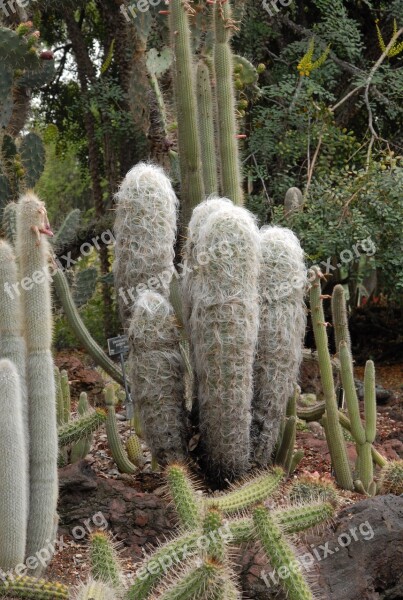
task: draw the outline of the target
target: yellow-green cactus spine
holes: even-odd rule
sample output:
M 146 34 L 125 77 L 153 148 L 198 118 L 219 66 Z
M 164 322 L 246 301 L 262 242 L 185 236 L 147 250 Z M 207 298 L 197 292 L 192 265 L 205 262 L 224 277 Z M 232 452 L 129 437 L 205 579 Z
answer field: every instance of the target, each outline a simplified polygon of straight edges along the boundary
M 348 324 L 348 316 L 344 289 L 341 284 L 337 284 L 333 291 L 331 302 L 333 324 L 335 339 L 336 353 L 339 353 L 340 344 L 342 341 L 346 342 L 349 351 L 351 354 L 351 342 Z
M 181 177 L 181 193 L 182 219 L 184 226 L 189 222 L 193 208 L 199 204 L 204 198 L 204 187 L 202 175 L 201 151 L 198 127 L 196 89 L 195 78 L 188 13 L 193 10 L 187 0 L 170 0 L 170 26 L 171 42 L 174 55 L 173 77 L 178 126 L 178 139 Z
M 160 596 L 161 600 L 187 600 L 201 598 L 212 599 L 216 598 L 225 577 L 225 569 L 221 563 L 206 558 L 201 565 L 197 563 L 191 566 L 167 589 Z
M 4 582 L 0 580 L 0 593 L 15 598 L 34 600 L 69 600 L 70 597 L 68 588 L 64 585 L 56 582 L 51 582 L 26 576 L 7 580 Z
M 137 471 L 137 467 L 129 460 L 121 441 L 118 429 L 115 408 L 116 401 L 113 383 L 106 386 L 105 393 L 105 403 L 107 406 L 107 410 L 106 429 L 109 446 L 114 460 L 119 469 L 122 473 L 131 474 L 135 473 Z
M 296 568 L 296 558 L 295 553 L 284 535 L 280 525 L 265 507 L 261 506 L 256 508 L 253 513 L 253 519 L 256 533 L 269 560 L 275 572 L 280 573 L 280 569 L 286 569 L 287 577 L 278 579 L 290 600 L 313 600 L 314 596 L 301 572 L 299 568 Z
M 311 272 L 314 277 L 310 292 L 310 304 L 312 323 L 317 351 L 322 384 L 325 401 L 324 425 L 331 458 L 338 484 L 344 489 L 353 490 L 353 481 L 342 430 L 339 420 L 337 401 L 334 385 L 332 365 L 328 345 L 328 340 L 321 293 L 321 279 L 322 275 L 319 269 L 312 269 Z
M 17 225 L 17 254 L 19 262 L 21 278 L 26 284 L 22 290 L 23 326 L 27 349 L 27 384 L 29 404 L 30 476 L 30 497 L 26 555 L 33 556 L 48 544 L 54 535 L 58 489 L 57 459 L 58 451 L 56 408 L 56 395 L 54 377 L 54 366 L 51 352 L 52 336 L 52 313 L 49 270 L 50 247 L 46 239 L 46 235 L 52 235 L 47 217 L 45 206 L 34 194 L 28 193 L 20 199 L 18 206 Z M 36 569 L 35 576 L 41 572 L 42 566 Z
M 381 476 L 380 480 L 382 493 L 387 494 L 392 494 L 399 495 L 403 494 L 403 460 L 389 461 L 381 470 Z
M 276 466 L 273 470 L 260 476 L 254 478 L 248 482 L 234 486 L 233 490 L 225 494 L 210 498 L 206 500 L 207 506 L 213 506 L 220 510 L 225 514 L 229 514 L 241 511 L 252 505 L 265 500 L 271 496 L 278 488 L 284 476 L 284 470 Z
M 356 444 L 358 461 L 357 478 L 362 484 L 364 490 L 368 491 L 373 479 L 372 445 L 375 439 L 376 433 L 376 408 L 375 375 L 374 365 L 372 361 L 367 361 L 365 370 L 364 385 L 365 426 L 362 424 L 360 415 L 358 398 L 355 386 L 352 361 L 350 352 L 346 342 L 341 341 L 339 351 L 341 370 L 341 375 L 351 427 L 351 431 Z
M 95 411 L 91 411 L 82 416 L 63 425 L 58 428 L 58 434 L 59 446 L 62 448 L 78 441 L 94 432 L 106 422 L 107 416 L 106 411 L 102 409 L 96 409 Z
M 1 416 L 0 435 L 0 470 L 1 474 L 0 497 L 0 519 L 1 527 L 0 550 L 0 570 L 14 569 L 17 565 L 23 563 L 25 556 L 27 522 L 28 518 L 28 483 L 27 452 L 24 426 L 20 383 L 17 369 L 11 361 L 5 359 L 0 361 L 0 412 Z
M 140 439 L 136 434 L 131 435 L 126 444 L 126 449 L 129 459 L 134 465 L 138 466 L 142 466 L 144 463 L 144 458 Z
M 214 113 L 212 89 L 212 83 L 210 75 L 210 70 L 205 60 L 200 60 L 197 67 L 197 89 L 198 109 L 199 125 L 201 145 L 203 176 L 206 196 L 218 193 L 218 179 L 214 122 Z
M 121 567 L 115 547 L 109 534 L 103 531 L 97 531 L 91 534 L 90 554 L 91 568 L 92 575 L 94 579 L 106 583 L 117 590 L 122 584 L 122 576 Z
M 243 194 L 241 168 L 237 136 L 236 109 L 236 103 L 234 85 L 234 62 L 230 42 L 231 36 L 235 26 L 234 22 L 231 18 L 231 8 L 229 0 L 216 0 L 214 7 L 214 28 L 215 32 L 214 55 L 214 62 L 216 91 L 217 121 L 220 156 L 221 190 L 222 195 L 229 198 L 237 205 L 243 205 Z
M 172 464 L 167 467 L 166 474 L 169 490 L 177 512 L 180 521 L 183 528 L 189 530 L 197 528 L 201 522 L 201 502 L 197 495 L 196 491 L 185 467 L 179 464 Z

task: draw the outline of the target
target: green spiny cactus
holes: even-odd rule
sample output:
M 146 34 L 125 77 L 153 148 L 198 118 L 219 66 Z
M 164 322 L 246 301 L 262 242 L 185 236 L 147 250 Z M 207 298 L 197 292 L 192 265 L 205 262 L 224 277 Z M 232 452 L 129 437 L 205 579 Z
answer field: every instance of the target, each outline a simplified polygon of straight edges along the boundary
M 70 458 L 71 463 L 74 463 L 80 460 L 85 458 L 88 454 L 91 448 L 93 435 L 89 435 L 84 437 L 79 441 L 72 446 Z M 87 394 L 85 392 L 81 392 L 77 408 L 78 415 L 83 416 L 90 412 L 91 407 L 89 403 Z
M 185 529 L 189 530 L 197 528 L 200 524 L 201 520 L 201 505 L 200 500 L 197 495 L 196 491 L 185 467 L 179 464 L 172 464 L 167 467 L 166 474 L 169 489 L 180 520 L 181 524 Z
M 342 285 L 338 284 L 334 288 L 331 301 L 332 314 L 335 339 L 336 353 L 339 353 L 340 344 L 343 340 L 347 345 L 347 347 L 351 354 L 351 342 L 348 324 L 348 316 L 344 289 Z
M 380 480 L 382 493 L 387 494 L 389 493 L 397 495 L 403 495 L 403 460 L 396 460 L 388 462 L 383 468 L 382 467 Z
M 218 531 L 223 527 L 223 518 L 222 513 L 214 507 L 207 508 L 203 523 L 203 534 L 209 542 L 206 552 L 206 557 L 211 560 L 221 562 L 225 561 L 226 553 L 224 540 L 222 536 L 218 535 Z
M 65 423 L 70 420 L 71 410 L 71 400 L 70 385 L 67 371 L 63 370 L 60 373 L 60 382 L 63 400 L 63 422 Z
M 116 600 L 117 597 L 116 590 L 111 587 L 103 582 L 95 581 L 89 581 L 81 587 L 78 591 L 77 595 L 75 596 L 75 600 Z
M 94 432 L 106 422 L 107 415 L 105 410 L 101 409 L 97 409 L 94 411 L 89 412 L 77 419 L 73 420 L 58 428 L 58 432 L 59 446 L 62 448 L 78 441 Z
M 129 360 L 130 374 L 134 392 L 134 399 L 139 409 L 144 437 L 153 455 L 161 466 L 171 461 L 184 459 L 186 452 L 186 413 L 184 403 L 184 366 L 179 346 L 180 336 L 179 328 L 171 305 L 162 295 L 147 290 L 139 296 L 134 305 L 129 334 L 130 351 Z
M 127 329 L 133 305 L 140 291 L 146 291 L 149 287 L 156 288 L 164 297 L 169 298 L 169 285 L 174 269 L 174 247 L 177 230 L 177 219 L 178 201 L 171 184 L 161 168 L 150 164 L 138 163 L 126 176 L 117 195 L 115 231 L 116 243 L 115 247 L 114 276 L 122 321 Z
M 197 90 L 198 110 L 199 126 L 201 145 L 203 176 L 206 196 L 218 193 L 218 188 L 216 151 L 214 121 L 214 114 L 212 90 L 212 85 L 209 67 L 205 60 L 200 60 L 197 67 Z
M 54 375 L 56 394 L 56 403 L 57 421 L 57 425 L 59 426 L 65 423 L 65 415 L 63 398 L 63 394 L 61 384 L 61 376 L 59 368 L 55 366 L 54 371 Z
M 361 482 L 366 492 L 373 480 L 373 465 L 371 449 L 376 435 L 376 402 L 374 365 L 372 361 L 368 361 L 366 365 L 364 382 L 365 398 L 365 413 L 366 421 L 364 426 L 361 422 L 358 399 L 355 386 L 351 354 L 346 341 L 341 341 L 339 349 L 342 382 L 345 395 L 348 412 L 350 419 L 351 429 L 356 445 L 358 461 L 357 477 Z
M 337 401 L 334 387 L 333 372 L 328 345 L 328 341 L 321 294 L 321 285 L 320 281 L 323 276 L 319 269 L 313 269 L 314 280 L 312 283 L 310 293 L 310 303 L 312 322 L 318 356 L 320 373 L 325 400 L 326 412 L 324 418 L 324 423 L 327 441 L 338 484 L 344 489 L 353 490 L 353 481 L 342 430 L 339 420 Z
M 19 258 L 21 281 L 28 279 L 31 283 L 22 290 L 22 298 L 24 331 L 27 348 L 27 385 L 30 410 L 29 417 L 30 463 L 30 489 L 29 516 L 27 538 L 27 556 L 33 556 L 44 547 L 53 536 L 58 494 L 57 457 L 58 446 L 57 440 L 56 399 L 54 376 L 54 366 L 51 352 L 52 334 L 52 315 L 48 265 L 50 249 L 44 235 L 53 235 L 50 228 L 45 207 L 34 194 L 30 193 L 21 198 L 18 205 L 17 228 L 17 254 Z M 37 567 L 35 574 L 40 573 L 42 567 Z
M 257 535 L 268 558 L 274 570 L 278 573 L 280 569 L 287 569 L 287 577 L 279 579 L 290 600 L 313 600 L 314 596 L 300 570 L 295 567 L 295 553 L 284 535 L 280 525 L 265 507 L 261 506 L 256 508 L 253 513 L 253 520 Z
M 316 500 L 319 500 L 337 505 L 339 501 L 339 496 L 331 480 L 315 477 L 307 475 L 302 475 L 292 482 L 286 493 L 292 502 L 304 502 Z
M 262 255 L 259 279 L 259 328 L 257 354 L 255 362 L 255 391 L 252 407 L 252 428 L 251 432 L 253 445 L 252 459 L 260 466 L 266 466 L 270 461 L 279 433 L 281 422 L 285 414 L 288 400 L 292 396 L 302 360 L 302 351 L 306 325 L 306 311 L 304 301 L 306 281 L 306 271 L 303 251 L 298 240 L 291 230 L 279 227 L 264 227 L 260 233 L 260 239 Z M 287 456 L 282 456 L 282 464 L 286 464 Z M 292 455 L 292 447 L 287 467 L 289 468 Z M 287 431 L 293 427 L 290 421 Z
M 0 552 L 0 569 L 6 570 L 15 568 L 16 565 L 23 563 L 25 555 L 26 536 L 28 513 L 28 499 L 27 495 L 29 488 L 27 480 L 28 475 L 27 460 L 26 432 L 23 420 L 23 411 L 19 378 L 17 370 L 13 363 L 8 360 L 0 360 L 0 407 L 1 421 L 0 444 L 0 471 L 1 475 L 0 498 L 0 515 L 1 529 Z
M 69 592 L 67 586 L 59 583 L 45 581 L 45 580 L 25 576 L 12 579 L 7 579 L 5 582 L 0 580 L 0 593 L 15 598 L 35 600 L 69 600 Z
M 0 27 L 0 58 L 3 64 L 7 65 L 8 69 L 17 69 L 21 68 L 28 69 L 37 69 L 40 65 L 40 61 L 38 55 L 31 42 L 32 38 L 31 36 L 19 35 L 17 32 L 5 27 Z
M 288 474 L 290 468 L 293 455 L 296 437 L 296 426 L 297 420 L 295 416 L 291 416 L 287 418 L 284 429 L 282 438 L 281 443 L 276 454 L 275 460 L 275 464 L 283 467 Z
M 200 138 L 198 127 L 196 89 L 188 14 L 192 10 L 187 0 L 172 0 L 170 4 L 170 23 L 171 45 L 174 52 L 174 67 L 173 71 L 174 93 L 177 112 L 179 156 L 180 162 L 181 182 L 182 220 L 185 226 L 189 221 L 192 209 L 204 199 L 204 188 L 202 172 Z
M 230 44 L 231 35 L 236 26 L 231 17 L 231 8 L 229 0 L 217 0 L 214 6 L 214 28 L 215 32 L 214 61 L 216 88 L 216 97 L 218 133 L 220 155 L 221 193 L 232 200 L 237 205 L 243 204 L 243 198 L 242 179 L 237 136 L 236 111 L 236 102 L 234 88 L 234 62 Z
M 123 376 L 120 370 L 110 358 L 105 353 L 92 337 L 81 318 L 73 299 L 66 276 L 61 269 L 57 269 L 53 274 L 53 282 L 57 295 L 61 302 L 69 324 L 74 334 L 97 364 L 105 370 L 109 376 L 122 386 L 124 385 Z
M 188 323 L 198 385 L 199 419 L 203 448 L 206 454 L 207 472 L 218 481 L 233 480 L 246 472 L 249 465 L 253 364 L 258 331 L 258 277 L 260 257 L 260 248 L 258 231 L 253 217 L 248 211 L 225 200 L 215 202 L 217 207 L 200 227 L 189 259 L 199 266 L 187 282 L 187 296 L 190 307 Z M 195 212 L 194 218 L 197 222 L 202 209 Z M 190 231 L 197 230 L 191 218 Z
M 253 478 L 249 481 L 243 484 L 236 485 L 233 490 L 222 495 L 210 498 L 206 502 L 208 506 L 213 506 L 225 513 L 230 514 L 236 512 L 241 511 L 250 506 L 266 499 L 274 493 L 278 488 L 284 476 L 284 470 L 276 466 L 272 471 Z
M 136 466 L 128 459 L 127 455 L 120 439 L 116 418 L 115 405 L 115 393 L 113 384 L 106 385 L 105 394 L 105 402 L 107 406 L 106 433 L 109 445 L 113 458 L 121 472 L 129 474 L 134 474 L 137 470 Z
M 122 576 L 121 567 L 115 547 L 109 534 L 103 531 L 97 531 L 91 534 L 90 553 L 91 569 L 94 579 L 105 583 L 116 589 L 120 587 L 122 583 Z
M 189 567 L 181 574 L 174 583 L 161 593 L 161 600 L 195 600 L 198 598 L 206 598 L 206 600 L 213 600 L 217 595 L 224 582 L 228 577 L 227 569 L 220 563 L 214 560 L 205 559 L 201 565 L 197 562 Z
M 126 444 L 126 450 L 130 461 L 134 464 L 138 466 L 142 466 L 144 464 L 144 460 L 142 448 L 140 438 L 135 434 L 131 435 Z

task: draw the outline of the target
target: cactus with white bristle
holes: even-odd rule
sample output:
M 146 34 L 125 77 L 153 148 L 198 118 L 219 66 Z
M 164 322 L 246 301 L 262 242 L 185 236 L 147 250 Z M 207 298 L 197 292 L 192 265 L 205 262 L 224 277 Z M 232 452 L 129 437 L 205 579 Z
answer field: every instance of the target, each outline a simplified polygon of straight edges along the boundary
M 173 308 L 163 296 L 155 292 L 147 291 L 139 295 L 133 307 L 133 312 L 129 330 L 129 341 L 130 347 L 129 366 L 134 398 L 139 410 L 144 437 L 153 455 L 160 465 L 184 458 L 186 453 L 186 411 L 184 403 L 184 365 L 179 346 L 180 334 Z
M 20 383 L 17 369 L 10 360 L 0 360 L 0 404 L 1 424 L 0 447 L 0 471 L 1 475 L 0 496 L 0 518 L 1 528 L 0 551 L 0 570 L 14 569 L 16 565 L 23 563 L 25 556 L 27 522 L 28 518 L 28 476 L 26 444 L 26 434 L 24 425 Z
M 75 597 L 75 600 L 117 600 L 117 596 L 116 591 L 114 588 L 103 582 L 92 580 L 90 580 L 79 588 Z
M 20 268 L 21 281 L 31 282 L 22 287 L 23 328 L 27 349 L 27 383 L 29 406 L 30 472 L 30 497 L 26 555 L 32 556 L 45 547 L 53 537 L 58 493 L 57 457 L 58 453 L 56 410 L 56 395 L 54 377 L 54 365 L 51 352 L 52 334 L 52 313 L 49 270 L 50 248 L 44 236 L 53 235 L 50 229 L 45 206 L 33 193 L 28 193 L 18 202 L 16 250 Z M 42 565 L 35 569 L 34 575 L 41 574 Z
M 194 241 L 193 258 L 198 265 L 197 273 L 191 278 L 189 295 L 190 305 L 189 328 L 198 384 L 199 422 L 208 471 L 217 481 L 232 480 L 245 473 L 249 465 L 251 408 L 253 389 L 253 367 L 258 331 L 258 305 L 257 292 L 260 257 L 259 234 L 254 217 L 246 210 L 224 200 L 221 207 L 214 211 L 200 226 L 199 232 Z M 192 220 L 189 229 L 194 227 Z
M 262 255 L 259 282 L 259 302 L 260 306 L 258 347 L 255 364 L 255 390 L 252 415 L 252 458 L 259 466 L 265 466 L 270 463 L 272 453 L 278 437 L 281 422 L 285 414 L 288 399 L 292 396 L 302 360 L 302 353 L 306 322 L 306 312 L 304 297 L 307 280 L 303 251 L 297 238 L 290 229 L 278 227 L 264 227 L 260 233 L 260 238 Z
M 115 283 L 122 320 L 127 328 L 133 305 L 140 290 L 147 290 L 149 285 L 157 289 L 164 297 L 169 298 L 169 285 L 174 269 L 173 263 L 177 226 L 178 201 L 170 181 L 161 168 L 153 164 L 139 163 L 125 177 L 116 196 L 115 247 L 115 259 L 113 267 Z

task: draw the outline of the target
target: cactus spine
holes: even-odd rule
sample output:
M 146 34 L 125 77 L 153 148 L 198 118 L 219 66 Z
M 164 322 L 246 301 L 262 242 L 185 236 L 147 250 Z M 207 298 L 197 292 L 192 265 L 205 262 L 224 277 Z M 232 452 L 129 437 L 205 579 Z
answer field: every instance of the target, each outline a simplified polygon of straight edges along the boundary
M 140 162 L 126 176 L 116 196 L 115 248 L 114 275 L 120 310 L 124 326 L 128 328 L 133 305 L 140 291 L 146 291 L 149 287 L 157 289 L 164 297 L 169 298 L 169 286 L 174 270 L 174 247 L 177 230 L 177 221 L 178 201 L 169 180 L 160 167 Z
M 110 447 L 113 458 L 121 472 L 128 474 L 132 474 L 136 472 L 136 466 L 131 463 L 127 456 L 120 439 L 117 425 L 115 409 L 115 394 L 113 384 L 106 385 L 105 396 L 105 402 L 107 406 L 107 410 L 106 429 L 109 446 Z
M 260 465 L 268 465 L 278 436 L 281 422 L 285 414 L 287 403 L 293 392 L 302 359 L 302 350 L 306 324 L 306 317 L 304 299 L 306 276 L 303 251 L 297 238 L 289 229 L 277 227 L 269 227 L 261 229 L 260 236 L 262 255 L 259 288 L 260 318 L 257 354 L 255 369 L 256 392 L 253 401 L 252 437 L 253 441 L 253 459 Z
M 70 456 L 71 463 L 75 463 L 79 460 L 84 459 L 90 451 L 92 443 L 92 434 L 84 437 L 74 445 L 71 450 L 71 458 Z M 83 416 L 90 412 L 90 406 L 86 392 L 81 392 L 79 400 L 77 410 L 79 416 Z
M 387 494 L 392 494 L 399 495 L 403 494 L 403 460 L 398 460 L 394 461 L 391 461 L 384 465 L 381 471 L 381 476 L 380 480 L 382 493 Z
M 189 295 L 191 313 L 188 323 L 198 385 L 199 419 L 202 438 L 207 457 L 207 469 L 216 480 L 233 479 L 245 473 L 249 465 L 253 364 L 258 332 L 258 306 L 257 289 L 260 254 L 259 235 L 254 219 L 248 211 L 223 200 L 220 208 L 212 212 L 201 226 L 194 245 L 195 262 L 199 263 L 198 270 L 191 279 Z M 199 229 L 191 221 L 190 230 Z M 198 220 L 198 213 L 193 216 Z
M 25 576 L 13 579 L 9 579 L 4 582 L 0 580 L 0 593 L 16 598 L 38 600 L 69 600 L 69 593 L 68 589 L 65 585 Z
M 188 476 L 186 469 L 181 465 L 175 464 L 169 466 L 166 472 L 169 489 L 181 523 L 184 528 L 189 530 L 197 528 L 200 524 L 201 518 L 201 508 L 199 499 L 197 497 L 196 492 L 192 483 Z
M 192 10 L 187 0 L 172 0 L 170 4 L 170 23 L 171 43 L 174 54 L 174 71 L 173 75 L 175 100 L 177 111 L 179 156 L 180 160 L 182 220 L 185 225 L 189 222 L 192 209 L 204 199 L 204 186 L 202 177 L 201 150 L 198 128 L 196 90 L 188 14 Z
M 78 441 L 96 431 L 99 427 L 105 423 L 107 416 L 105 410 L 101 409 L 97 409 L 97 410 L 89 412 L 77 419 L 68 422 L 58 428 L 58 434 L 59 446 L 62 448 Z
M 234 62 L 230 44 L 232 32 L 236 27 L 231 17 L 231 8 L 229 0 L 217 0 L 214 7 L 214 27 L 215 33 L 214 56 L 218 134 L 220 151 L 221 193 L 232 200 L 237 205 L 243 205 L 242 178 L 237 137 L 236 110 L 236 105 L 233 80 L 233 66 Z
M 17 565 L 23 563 L 25 557 L 26 535 L 28 515 L 28 475 L 27 460 L 26 433 L 23 421 L 23 410 L 19 377 L 16 367 L 8 360 L 0 360 L 0 411 L 2 423 L 0 439 L 0 471 L 1 475 L 0 498 L 0 516 L 1 530 L 0 553 L 0 569 L 13 569 Z
M 97 581 L 91 581 L 82 586 L 80 590 L 79 590 L 75 600 L 116 600 L 116 591 L 105 583 Z
M 336 395 L 335 393 L 332 367 L 328 345 L 328 341 L 321 294 L 321 286 L 320 279 L 323 277 L 319 269 L 315 269 L 312 273 L 315 277 L 310 289 L 310 303 L 312 322 L 318 356 L 321 378 L 325 400 L 325 405 L 326 409 L 323 421 L 330 453 L 338 484 L 344 489 L 353 490 L 353 482 L 344 439 L 339 419 Z
M 135 303 L 129 333 L 130 352 L 129 363 L 131 379 L 135 393 L 135 400 L 138 404 L 144 437 L 153 455 L 161 465 L 184 458 L 186 451 L 186 414 L 184 404 L 184 366 L 179 346 L 180 334 L 172 306 L 163 296 L 155 292 L 147 291 L 139 295 Z
M 205 60 L 200 60 L 197 67 L 197 88 L 198 108 L 199 124 L 201 144 L 203 175 L 206 196 L 218 193 L 217 167 L 215 137 L 213 107 L 213 98 L 211 89 L 212 85 L 210 77 L 210 70 Z
M 28 556 L 33 556 L 44 547 L 53 536 L 58 493 L 57 460 L 57 449 L 56 396 L 54 378 L 54 366 L 51 352 L 52 326 L 51 299 L 48 266 L 50 248 L 43 234 L 51 234 L 44 205 L 34 194 L 30 193 L 20 198 L 17 220 L 17 249 L 22 281 L 28 278 L 31 284 L 22 290 L 23 321 L 27 350 L 27 381 L 29 404 L 30 474 L 30 491 L 29 514 L 26 551 Z M 35 574 L 40 572 L 39 566 Z
M 102 531 L 98 531 L 91 534 L 90 557 L 92 574 L 94 578 L 107 584 L 114 588 L 119 588 L 122 582 L 122 578 L 121 569 L 116 551 L 113 543 L 109 535 Z

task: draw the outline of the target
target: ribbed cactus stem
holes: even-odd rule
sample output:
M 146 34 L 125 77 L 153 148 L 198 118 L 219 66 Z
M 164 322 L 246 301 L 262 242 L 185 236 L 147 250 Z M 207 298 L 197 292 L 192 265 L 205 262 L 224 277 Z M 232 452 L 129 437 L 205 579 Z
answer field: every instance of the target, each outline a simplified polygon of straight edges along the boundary
M 256 503 L 268 499 L 278 488 L 284 476 L 284 470 L 276 466 L 273 470 L 260 476 L 253 478 L 251 481 L 235 486 L 233 490 L 225 494 L 206 499 L 206 506 L 214 507 L 226 514 L 234 513 L 243 510 Z
M 26 381 L 26 345 L 23 336 L 23 329 L 18 269 L 13 249 L 8 243 L 0 241 L 0 358 L 9 359 L 17 369 L 19 380 L 21 406 L 24 428 L 24 441 L 27 457 L 29 454 L 28 403 Z
M 178 129 L 178 139 L 181 177 L 181 199 L 182 219 L 184 226 L 189 222 L 193 208 L 199 204 L 204 198 L 204 188 L 202 172 L 200 138 L 198 128 L 195 74 L 193 61 L 189 21 L 187 12 L 191 10 L 190 5 L 186 0 L 170 0 L 170 26 L 171 42 L 175 57 L 173 71 L 174 93 L 177 111 Z
M 169 286 L 174 270 L 174 247 L 177 230 L 178 201 L 170 181 L 161 168 L 153 164 L 139 163 L 127 173 L 116 196 L 116 218 L 114 227 L 115 239 L 115 259 L 113 267 L 116 292 L 123 324 L 128 328 L 134 302 L 139 294 L 149 288 L 156 288 L 165 299 L 169 297 Z
M 131 435 L 126 444 L 126 449 L 129 460 L 136 466 L 142 466 L 144 463 L 144 458 L 140 438 L 135 434 Z
M 226 553 L 223 537 L 219 535 L 219 531 L 223 526 L 223 520 L 222 513 L 214 507 L 212 507 L 207 509 L 203 522 L 203 534 L 207 539 L 209 541 L 206 552 L 206 556 L 211 560 L 224 561 Z
M 124 385 L 123 376 L 120 370 L 95 341 L 86 327 L 76 307 L 65 275 L 62 270 L 58 269 L 53 275 L 53 283 L 57 294 L 62 305 L 69 324 L 74 334 L 89 354 L 94 360 L 96 364 L 106 371 L 109 376 L 122 386 Z
M 344 489 L 353 490 L 353 485 L 352 475 L 348 460 L 346 447 L 342 430 L 339 420 L 337 401 L 334 387 L 333 372 L 328 345 L 326 326 L 321 295 L 321 285 L 320 280 L 322 275 L 319 269 L 315 269 L 314 273 L 315 278 L 311 286 L 310 295 L 310 304 L 313 329 L 318 356 L 319 366 L 325 402 L 326 412 L 327 440 L 334 470 L 338 484 Z
M 118 430 L 115 409 L 113 406 L 108 406 L 108 411 L 106 423 L 106 429 L 108 441 L 112 456 L 118 468 L 122 473 L 131 474 L 135 473 L 137 471 L 137 467 L 130 461 L 122 444 Z
M 110 585 L 117 589 L 122 583 L 122 575 L 120 563 L 113 543 L 109 534 L 103 531 L 98 531 L 91 534 L 90 549 L 90 556 L 92 576 L 96 579 Z
M 129 333 L 130 353 L 128 361 L 133 388 L 134 400 L 139 409 L 144 438 L 152 453 L 160 465 L 164 465 L 171 461 L 184 460 L 186 453 L 186 412 L 184 404 L 184 365 L 179 346 L 180 338 L 180 330 L 172 307 L 164 297 L 156 292 L 146 291 L 139 296 L 134 305 Z
M 166 470 L 166 474 L 169 490 L 177 512 L 182 527 L 189 530 L 197 528 L 201 522 L 201 503 L 196 493 L 196 491 L 185 467 L 179 464 L 168 465 Z
M 252 458 L 259 466 L 267 466 L 270 462 L 290 397 L 294 393 L 302 359 L 303 340 L 306 328 L 306 311 L 304 300 L 306 281 L 306 269 L 304 261 L 304 254 L 298 239 L 290 229 L 278 227 L 265 227 L 260 232 L 260 239 L 262 255 L 259 279 L 259 324 L 258 345 L 254 368 L 255 389 L 252 407 Z M 286 465 L 288 456 L 284 455 L 280 463 Z M 287 429 L 287 434 L 292 434 L 291 421 Z M 291 436 L 287 441 L 293 446 Z
M 78 441 L 94 432 L 105 423 L 107 416 L 105 410 L 101 409 L 96 409 L 95 411 L 89 412 L 83 416 L 68 423 L 58 428 L 59 447 L 63 447 Z
M 116 590 L 108 585 L 102 582 L 98 581 L 90 581 L 81 587 L 75 599 L 76 600 L 116 600 Z
M 224 199 L 213 201 L 217 210 L 210 211 L 206 221 L 199 226 L 193 223 L 193 218 L 198 222 L 204 206 L 208 209 L 211 205 L 208 200 L 194 212 L 189 228 L 190 232 L 199 230 L 188 250 L 193 263 L 199 263 L 197 271 L 187 282 L 187 299 L 190 316 L 188 323 L 198 389 L 200 430 L 209 474 L 221 483 L 226 479 L 233 480 L 245 473 L 249 465 L 251 408 L 253 389 L 253 366 L 258 330 L 258 277 L 260 258 L 259 234 L 253 216 L 246 210 Z
M 50 582 L 42 579 L 38 579 L 26 576 L 7 580 L 4 582 L 0 580 L 0 593 L 15 598 L 38 600 L 69 600 L 70 597 L 68 587 L 62 584 L 54 582 Z M 104 600 L 103 598 L 99 600 Z
M 74 445 L 71 450 L 71 458 L 70 456 L 71 463 L 75 463 L 79 460 L 84 459 L 90 451 L 92 443 L 92 434 L 84 437 Z M 81 392 L 79 400 L 77 407 L 77 411 L 79 416 L 83 416 L 90 412 L 91 407 L 88 400 L 88 396 L 86 392 Z
M 381 476 L 380 480 L 382 493 L 387 494 L 394 494 L 398 496 L 403 494 L 403 460 L 394 460 L 386 463 L 383 467 L 381 471 Z
M 58 426 L 59 426 L 65 423 L 65 416 L 64 409 L 63 394 L 61 386 L 61 376 L 59 368 L 55 366 L 54 369 L 54 373 L 56 396 L 56 402 L 57 422 Z
M 314 597 L 308 585 L 299 568 L 295 568 L 296 557 L 294 551 L 285 537 L 281 528 L 277 521 L 263 505 L 255 509 L 253 513 L 253 519 L 256 533 L 269 560 L 276 573 L 282 572 L 286 569 L 287 577 L 279 578 L 279 582 L 283 587 L 287 595 L 290 600 L 313 600 Z
M 282 466 L 287 473 L 290 467 L 293 455 L 296 437 L 296 424 L 297 420 L 295 416 L 290 416 L 292 417 L 288 417 L 285 425 L 282 438 L 281 443 L 275 457 L 275 464 Z
M 215 137 L 213 100 L 212 89 L 212 83 L 210 75 L 210 70 L 205 60 L 200 60 L 197 67 L 197 90 L 198 110 L 203 172 L 203 177 L 206 195 L 218 194 L 218 180 Z
M 331 303 L 335 339 L 336 353 L 339 353 L 340 344 L 342 341 L 346 342 L 349 351 L 351 354 L 351 342 L 348 324 L 348 316 L 344 289 L 341 284 L 337 284 L 333 291 Z
M 71 397 L 69 379 L 67 371 L 63 370 L 60 374 L 60 381 L 63 399 L 63 420 L 66 424 L 70 419 L 71 413 Z
M 3 213 L 3 228 L 7 242 L 12 246 L 14 246 L 16 238 L 17 224 L 17 209 L 18 205 L 14 202 L 9 202 L 5 207 Z
M 216 90 L 217 120 L 220 157 L 221 193 L 232 200 L 237 205 L 243 205 L 243 195 L 241 169 L 237 136 L 236 109 L 233 70 L 234 60 L 230 45 L 231 35 L 235 25 L 231 19 L 231 8 L 229 0 L 217 0 L 214 7 L 214 27 L 215 31 L 214 60 Z
M 52 336 L 52 313 L 49 268 L 50 247 L 45 237 L 51 233 L 44 204 L 31 192 L 20 199 L 18 206 L 17 225 L 17 254 L 19 258 L 21 281 L 29 282 L 22 291 L 22 297 L 24 332 L 27 348 L 27 383 L 29 404 L 30 452 L 30 496 L 26 554 L 31 557 L 47 545 L 54 535 L 58 489 L 57 457 L 58 453 L 56 407 L 56 395 L 54 377 L 54 366 L 51 352 Z M 43 568 L 41 564 L 35 571 L 35 575 L 40 574 Z
M 25 555 L 27 521 L 28 517 L 28 480 L 26 433 L 24 429 L 22 403 L 19 376 L 15 365 L 8 360 L 0 360 L 0 471 L 1 475 L 0 496 L 0 519 L 1 527 L 0 550 L 0 569 L 8 570 L 23 562 Z
M 375 376 L 374 365 L 367 363 L 366 370 L 366 381 L 364 388 L 367 393 L 365 405 L 366 417 L 368 413 L 368 427 L 369 439 L 367 439 L 366 431 L 367 423 L 364 427 L 361 421 L 358 398 L 355 385 L 352 360 L 350 352 L 346 342 L 342 341 L 340 344 L 340 355 L 341 375 L 351 427 L 351 431 L 356 444 L 358 459 L 357 463 L 358 467 L 358 478 L 366 491 L 373 480 L 373 465 L 371 449 L 376 433 L 376 409 Z
M 200 598 L 215 598 L 219 589 L 222 584 L 223 568 L 221 564 L 207 558 L 200 566 L 194 566 L 189 569 L 171 586 L 164 592 L 160 596 L 161 600 L 186 600 Z

